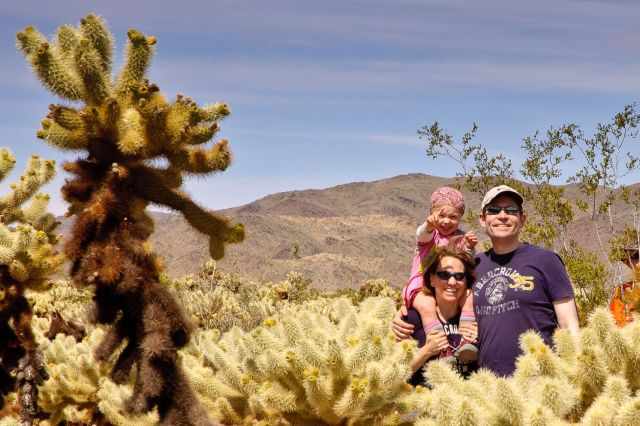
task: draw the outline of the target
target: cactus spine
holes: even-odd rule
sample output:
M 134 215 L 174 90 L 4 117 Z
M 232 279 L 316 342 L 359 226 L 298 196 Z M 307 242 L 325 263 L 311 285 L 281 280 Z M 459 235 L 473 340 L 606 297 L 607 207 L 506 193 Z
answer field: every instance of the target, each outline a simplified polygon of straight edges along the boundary
M 179 95 L 174 102 L 167 102 L 157 86 L 145 79 L 155 48 L 156 38 L 129 29 L 124 66 L 116 78 L 111 77 L 113 39 L 102 19 L 93 14 L 81 20 L 79 27 L 62 26 L 50 42 L 32 26 L 17 34 L 17 43 L 45 87 L 63 99 L 82 101 L 80 108 L 52 104 L 37 136 L 60 149 L 84 151 L 84 157 L 63 166 L 73 177 L 62 188 L 63 196 L 70 204 L 68 214 L 75 217 L 71 238 L 65 243 L 65 253 L 72 263 L 70 276 L 80 285 L 93 286 L 97 322 L 114 325 L 96 350 L 97 360 L 106 361 L 119 352 L 110 376 L 118 383 L 124 382 L 135 364 L 137 374 L 133 394 L 126 404 L 130 412 L 140 414 L 157 407 L 162 424 L 209 424 L 176 360 L 176 351 L 188 342 L 191 327 L 177 302 L 159 282 L 160 264 L 147 242 L 154 225 L 144 208 L 150 203 L 166 206 L 182 213 L 191 225 L 208 236 L 211 256 L 217 260 L 224 255 L 225 244 L 242 241 L 244 234 L 242 225 L 231 226 L 227 220 L 200 207 L 180 190 L 183 174 L 206 174 L 226 170 L 231 159 L 227 140 L 221 140 L 208 149 L 202 148 L 216 133 L 219 121 L 230 113 L 226 103 L 199 107 L 192 99 Z M 152 166 L 147 160 L 166 159 L 166 166 Z M 126 339 L 126 347 L 120 352 L 116 351 Z

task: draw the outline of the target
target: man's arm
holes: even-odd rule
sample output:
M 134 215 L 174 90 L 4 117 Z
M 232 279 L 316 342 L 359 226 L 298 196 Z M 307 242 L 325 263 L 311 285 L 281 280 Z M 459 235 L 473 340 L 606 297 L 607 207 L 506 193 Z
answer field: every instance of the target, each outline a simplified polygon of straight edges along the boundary
M 576 305 L 574 298 L 568 298 L 562 299 L 553 302 L 555 312 L 560 328 L 566 329 L 574 336 L 578 335 L 579 331 L 579 323 Z
M 396 314 L 392 322 L 392 331 L 395 336 L 397 341 L 406 339 L 411 338 L 415 326 L 402 320 L 402 317 L 407 315 L 407 308 L 403 305 L 400 309 Z

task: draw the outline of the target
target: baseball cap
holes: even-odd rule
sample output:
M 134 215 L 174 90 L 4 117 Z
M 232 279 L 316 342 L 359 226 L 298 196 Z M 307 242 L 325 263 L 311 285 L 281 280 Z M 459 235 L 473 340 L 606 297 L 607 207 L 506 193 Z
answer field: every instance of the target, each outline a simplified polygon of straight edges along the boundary
M 484 211 L 485 207 L 491 203 L 494 199 L 500 195 L 505 194 L 512 194 L 520 206 L 522 206 L 524 199 L 522 195 L 516 190 L 509 186 L 505 185 L 500 185 L 492 188 L 486 193 L 482 201 L 481 206 L 481 211 Z

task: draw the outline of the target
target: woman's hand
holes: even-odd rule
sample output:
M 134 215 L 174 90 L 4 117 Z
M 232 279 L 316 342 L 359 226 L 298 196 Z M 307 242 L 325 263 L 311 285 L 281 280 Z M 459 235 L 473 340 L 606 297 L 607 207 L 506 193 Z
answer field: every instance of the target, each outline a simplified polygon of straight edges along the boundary
M 442 351 L 448 349 L 449 343 L 447 337 L 443 330 L 431 330 L 427 336 L 425 344 L 419 351 L 424 352 L 425 360 L 437 355 Z
M 392 325 L 392 331 L 395 336 L 397 341 L 399 341 L 410 338 L 412 336 L 414 329 L 413 325 L 402 320 L 402 317 L 407 315 L 407 308 L 403 305 L 393 318 Z
M 478 336 L 477 323 L 474 321 L 462 321 L 458 328 L 459 333 L 467 340 L 471 342 L 476 342 Z
M 427 335 L 425 345 L 418 349 L 418 351 L 414 356 L 410 363 L 411 372 L 417 371 L 421 367 L 431 358 L 440 354 L 441 351 L 446 350 L 449 345 L 448 340 L 443 330 L 433 330 Z

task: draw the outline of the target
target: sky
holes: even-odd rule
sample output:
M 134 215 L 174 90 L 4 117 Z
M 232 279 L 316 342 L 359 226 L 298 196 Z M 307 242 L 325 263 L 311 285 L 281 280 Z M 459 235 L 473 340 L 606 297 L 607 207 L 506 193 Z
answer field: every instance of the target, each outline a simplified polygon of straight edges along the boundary
M 30 24 L 49 36 L 62 24 L 75 24 L 90 11 L 104 17 L 116 39 L 116 71 L 121 61 L 127 28 L 136 28 L 159 39 L 149 76 L 171 100 L 178 92 L 190 96 L 201 104 L 222 101 L 229 103 L 233 114 L 222 122 L 219 136 L 229 139 L 235 161 L 225 173 L 187 180 L 186 190 L 199 202 L 213 209 L 234 207 L 275 192 L 326 187 L 356 181 L 370 181 L 408 173 L 453 176 L 458 169 L 452 162 L 430 160 L 425 154 L 425 145 L 416 136 L 417 128 L 437 121 L 457 139 L 476 122 L 479 127 L 476 141 L 485 145 L 491 154 L 504 153 L 517 163 L 524 158 L 520 147 L 523 136 L 571 121 L 589 131 L 640 98 L 640 1 L 541 0 L 534 2 L 431 0 L 333 0 L 313 1 L 257 0 L 107 1 L 71 0 L 52 2 L 25 0 L 0 4 L 0 146 L 9 146 L 18 159 L 18 170 L 32 153 L 61 162 L 76 159 L 76 153 L 58 151 L 34 137 L 49 104 L 62 102 L 42 88 L 15 46 L 15 33 Z M 58 193 L 65 177 L 62 170 L 44 190 L 52 194 L 52 209 L 60 214 L 66 208 Z M 626 176 L 628 182 L 640 182 L 640 176 Z

